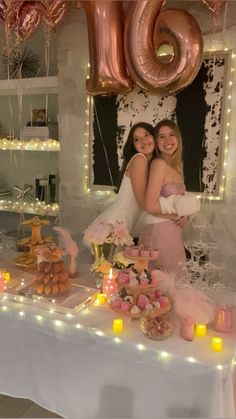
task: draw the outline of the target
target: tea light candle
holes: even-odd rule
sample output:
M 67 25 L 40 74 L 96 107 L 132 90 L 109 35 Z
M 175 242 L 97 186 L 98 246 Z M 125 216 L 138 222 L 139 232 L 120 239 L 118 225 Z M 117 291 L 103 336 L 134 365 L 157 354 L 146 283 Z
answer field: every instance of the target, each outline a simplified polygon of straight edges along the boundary
M 103 305 L 105 303 L 106 299 L 106 298 L 105 294 L 101 293 L 99 293 L 98 295 L 97 293 L 96 303 L 99 305 Z
M 196 324 L 195 328 L 195 332 L 196 336 L 201 337 L 205 337 L 206 335 L 206 325 L 204 324 Z
M 222 339 L 218 337 L 213 337 L 211 340 L 211 349 L 216 352 L 221 352 L 222 350 Z
M 10 277 L 10 272 L 6 272 L 5 274 L 5 278 L 6 282 L 9 282 L 11 278 Z
M 114 319 L 113 324 L 113 332 L 118 333 L 122 332 L 123 330 L 123 320 L 121 319 Z

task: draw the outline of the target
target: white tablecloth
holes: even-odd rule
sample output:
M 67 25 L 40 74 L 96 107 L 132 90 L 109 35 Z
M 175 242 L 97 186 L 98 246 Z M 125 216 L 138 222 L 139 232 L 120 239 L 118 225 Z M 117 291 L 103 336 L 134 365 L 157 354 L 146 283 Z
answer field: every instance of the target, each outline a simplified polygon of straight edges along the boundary
M 113 319 L 117 317 L 117 313 L 103 307 L 91 307 L 71 318 L 40 309 L 36 303 L 32 306 L 0 299 L 0 331 L 1 335 L 0 354 L 0 393 L 28 398 L 49 409 L 69 419 L 118 418 L 149 419 L 179 417 L 193 418 L 235 417 L 234 391 L 235 379 L 234 375 L 235 363 L 235 335 L 223 335 L 224 349 L 222 353 L 213 353 L 210 349 L 210 336 L 215 332 L 209 332 L 209 337 L 196 339 L 192 342 L 186 342 L 179 338 L 177 329 L 174 335 L 164 341 L 152 341 L 145 338 L 139 329 L 137 322 L 124 317 L 124 332 L 119 336 L 120 342 L 111 332 Z M 195 362 L 190 362 L 189 357 L 195 358 Z M 86 280 L 86 275 L 80 278 Z

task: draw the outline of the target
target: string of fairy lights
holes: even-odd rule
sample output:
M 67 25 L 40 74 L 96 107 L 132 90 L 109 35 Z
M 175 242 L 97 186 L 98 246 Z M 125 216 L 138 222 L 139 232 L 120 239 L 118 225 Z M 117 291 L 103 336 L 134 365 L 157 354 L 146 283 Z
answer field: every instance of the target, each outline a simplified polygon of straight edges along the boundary
M 86 118 L 84 135 L 85 137 L 85 145 L 84 143 L 85 148 L 83 156 L 85 161 L 84 168 L 84 174 L 85 172 L 84 181 L 84 190 L 85 194 L 93 192 L 94 193 L 100 196 L 108 195 L 112 194 L 110 190 L 91 190 L 90 185 L 92 183 L 90 178 L 91 174 L 89 174 L 89 156 L 91 156 L 92 155 L 91 144 L 90 136 L 92 136 L 92 132 L 91 125 L 90 116 L 92 113 L 93 102 L 93 98 L 91 96 L 87 95 L 87 106 L 85 112 Z M 88 63 L 87 66 L 87 77 L 85 78 L 89 79 L 90 63 Z
M 141 343 L 133 343 L 120 336 L 114 336 L 114 333 L 105 332 L 95 327 L 84 326 L 83 324 L 77 322 L 78 317 L 82 319 L 83 315 L 87 315 L 92 312 L 92 308 L 86 308 L 79 313 L 72 314 L 71 312 L 60 313 L 60 319 L 54 316 L 58 314 L 54 303 L 48 306 L 47 315 L 43 315 L 44 310 L 43 310 L 38 307 L 39 311 L 36 314 L 27 310 L 23 304 L 26 298 L 22 296 L 15 296 L 13 300 L 11 295 L 10 300 L 8 294 L 4 293 L 0 301 L 0 311 L 2 315 L 10 313 L 12 317 L 13 311 L 17 317 L 23 320 L 29 318 L 43 327 L 44 321 L 47 320 L 59 331 L 63 332 L 67 328 L 74 329 L 78 331 L 85 331 L 88 333 L 93 334 L 99 337 L 108 339 L 115 344 L 120 344 L 120 345 L 129 343 L 135 349 L 140 352 L 150 351 L 157 353 L 157 361 L 165 361 L 165 362 L 178 359 L 182 361 L 184 360 L 190 363 L 197 363 L 201 364 L 202 362 L 197 360 L 194 356 L 189 356 L 185 358 L 181 358 L 168 352 L 161 350 L 155 350 Z M 228 364 L 211 365 L 218 370 L 223 370 L 224 368 L 228 368 Z M 31 301 L 35 308 L 40 301 L 40 298 Z M 232 370 L 236 365 L 236 360 L 234 356 L 231 363 Z M 53 318 L 50 320 L 51 314 Z
M 222 158 L 222 168 L 220 172 L 220 176 L 219 189 L 218 195 L 214 195 L 210 194 L 207 198 L 211 201 L 215 200 L 216 201 L 223 200 L 226 186 L 226 179 L 228 164 L 228 149 L 230 137 L 231 117 L 231 109 L 232 91 L 234 82 L 235 62 L 236 54 L 232 51 L 227 48 L 223 48 L 225 52 L 229 52 L 229 56 L 230 60 L 229 65 L 230 69 L 229 70 L 229 79 L 227 87 L 227 94 L 226 99 L 224 104 L 225 108 L 224 113 L 224 118 L 225 120 L 223 129 L 224 133 L 223 137 Z M 210 52 L 217 52 L 216 49 L 211 49 Z M 202 195 L 197 195 L 198 199 L 202 198 Z
M 52 139 L 47 139 L 43 140 L 38 138 L 33 138 L 29 140 L 20 141 L 19 139 L 13 138 L 15 139 L 5 138 L 0 138 L 0 150 L 15 150 L 36 151 L 60 151 L 60 144 L 58 140 Z

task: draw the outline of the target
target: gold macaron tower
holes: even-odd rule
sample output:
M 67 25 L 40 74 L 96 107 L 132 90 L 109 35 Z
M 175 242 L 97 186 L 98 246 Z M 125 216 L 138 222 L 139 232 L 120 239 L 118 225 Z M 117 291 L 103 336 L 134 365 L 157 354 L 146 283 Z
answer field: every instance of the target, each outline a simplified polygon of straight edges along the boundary
M 32 286 L 35 292 L 40 295 L 50 296 L 54 297 L 59 296 L 63 294 L 70 289 L 71 283 L 69 279 L 69 275 L 64 259 L 65 252 L 63 248 L 54 246 L 39 246 L 36 250 L 36 254 L 38 258 L 38 270 L 35 277 L 35 281 Z
M 42 226 L 48 225 L 51 223 L 47 220 L 41 219 L 37 216 L 36 216 L 28 220 L 22 221 L 21 224 L 31 228 L 31 234 L 32 235 L 20 240 L 17 243 L 20 248 L 25 248 L 29 249 L 27 252 L 20 255 L 13 259 L 14 262 L 17 266 L 25 268 L 37 268 L 37 261 L 36 248 L 41 245 L 47 244 L 51 244 L 54 242 L 52 236 L 42 236 L 41 231 Z

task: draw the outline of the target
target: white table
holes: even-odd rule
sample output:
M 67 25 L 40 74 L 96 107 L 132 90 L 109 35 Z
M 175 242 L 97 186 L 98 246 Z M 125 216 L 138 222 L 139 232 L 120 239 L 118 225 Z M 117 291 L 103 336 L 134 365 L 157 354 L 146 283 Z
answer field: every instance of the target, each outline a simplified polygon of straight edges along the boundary
M 235 335 L 224 335 L 224 352 L 214 354 L 210 349 L 210 336 L 199 338 L 190 343 L 180 339 L 177 330 L 174 335 L 164 341 L 152 341 L 145 338 L 139 329 L 137 320 L 132 322 L 124 317 L 125 324 L 124 331 L 118 338 L 111 331 L 112 323 L 117 314 L 103 307 L 91 307 L 71 318 L 38 308 L 37 303 L 33 306 L 0 299 L 0 331 L 1 335 L 0 354 L 0 393 L 7 394 L 12 396 L 29 398 L 42 406 L 70 419 L 116 418 L 153 419 L 159 417 L 198 417 L 202 418 L 225 417 L 234 417 L 235 413 L 234 395 L 235 383 Z M 86 280 L 87 276 L 81 275 L 81 281 Z

